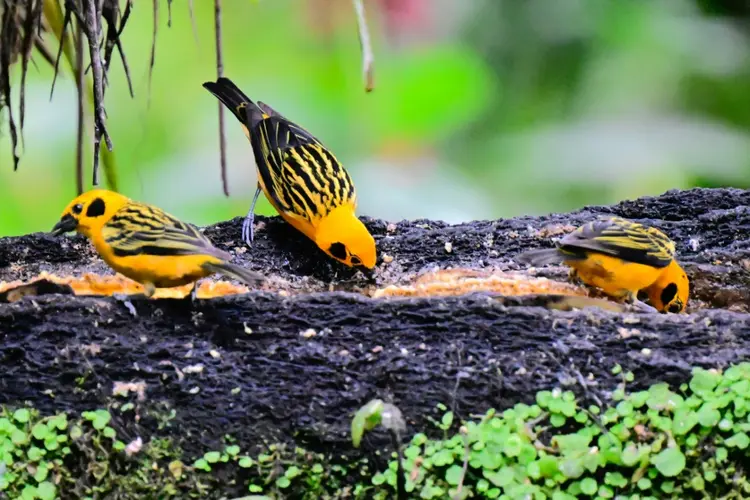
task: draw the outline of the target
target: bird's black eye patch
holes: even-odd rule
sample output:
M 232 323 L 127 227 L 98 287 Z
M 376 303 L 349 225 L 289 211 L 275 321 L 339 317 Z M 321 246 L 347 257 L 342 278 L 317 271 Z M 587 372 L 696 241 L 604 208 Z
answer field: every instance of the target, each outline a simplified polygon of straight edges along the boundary
M 673 300 L 677 293 L 677 287 L 675 283 L 671 283 L 665 287 L 662 291 L 660 297 L 662 304 L 668 304 Z
M 100 198 L 96 198 L 89 206 L 86 212 L 86 217 L 97 217 L 103 215 L 105 212 L 106 206 L 104 201 Z
M 343 260 L 347 259 L 347 253 L 345 245 L 339 242 L 336 242 L 331 245 L 328 250 L 332 256 L 338 259 Z
M 80 204 L 76 204 L 72 209 L 72 212 L 75 214 L 79 214 L 81 213 L 83 209 L 83 205 L 79 203 Z

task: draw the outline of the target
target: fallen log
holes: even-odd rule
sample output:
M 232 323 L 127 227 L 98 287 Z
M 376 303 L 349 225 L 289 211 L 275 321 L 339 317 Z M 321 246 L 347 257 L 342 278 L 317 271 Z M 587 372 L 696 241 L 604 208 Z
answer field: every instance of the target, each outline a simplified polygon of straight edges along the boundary
M 596 216 L 613 214 L 652 224 L 672 236 L 694 287 L 688 314 L 666 315 L 586 309 L 568 312 L 539 307 L 539 298 L 500 297 L 479 293 L 446 297 L 370 298 L 373 286 L 360 273 L 339 266 L 276 217 L 261 217 L 254 244 L 246 250 L 240 239 L 240 217 L 205 228 L 217 246 L 235 252 L 238 260 L 270 277 L 268 289 L 193 303 L 185 300 L 132 301 L 133 310 L 113 298 L 43 294 L 0 306 L 0 406 L 30 404 L 43 412 L 82 411 L 110 405 L 116 382 L 141 383 L 141 405 L 174 412 L 168 427 L 187 453 L 199 454 L 231 435 L 246 448 L 272 442 L 290 442 L 312 450 L 352 456 L 361 453 L 351 448 L 349 430 L 352 414 L 373 397 L 390 400 L 402 410 L 411 432 L 424 429 L 438 402 L 447 405 L 462 419 L 490 408 L 502 409 L 532 397 L 537 390 L 564 387 L 589 400 L 606 400 L 621 378 L 611 372 L 615 363 L 635 373 L 634 389 L 660 381 L 684 383 L 693 366 L 719 367 L 750 358 L 750 191 L 731 189 L 694 189 L 602 207 L 588 207 L 574 213 L 450 225 L 428 220 L 394 222 L 364 218 L 378 241 L 377 287 L 406 283 L 434 268 L 519 270 L 512 258 L 519 252 L 552 244 L 552 238 Z M 43 271 L 61 275 L 108 271 L 81 237 L 54 239 L 42 233 L 0 240 L 0 280 L 30 279 Z M 144 438 L 164 422 L 144 414 L 137 427 Z M 565 269 L 543 270 L 546 277 L 563 278 Z

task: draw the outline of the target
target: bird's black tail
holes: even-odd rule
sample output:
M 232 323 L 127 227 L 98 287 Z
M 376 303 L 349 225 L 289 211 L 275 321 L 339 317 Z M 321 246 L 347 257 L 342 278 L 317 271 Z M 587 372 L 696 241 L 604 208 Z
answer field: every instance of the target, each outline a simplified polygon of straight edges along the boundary
M 558 264 L 569 258 L 557 249 L 540 249 L 536 250 L 532 250 L 519 255 L 514 258 L 517 262 L 528 264 L 534 266 L 541 266 L 551 264 Z
M 228 262 L 213 263 L 208 262 L 202 265 L 206 270 L 223 275 L 228 278 L 237 280 L 243 282 L 249 286 L 255 286 L 266 280 L 262 275 L 258 273 Z
M 235 116 L 241 123 L 252 128 L 260 121 L 264 119 L 264 113 L 262 109 L 248 97 L 228 78 L 221 77 L 215 82 L 206 82 L 202 85 L 223 103 Z

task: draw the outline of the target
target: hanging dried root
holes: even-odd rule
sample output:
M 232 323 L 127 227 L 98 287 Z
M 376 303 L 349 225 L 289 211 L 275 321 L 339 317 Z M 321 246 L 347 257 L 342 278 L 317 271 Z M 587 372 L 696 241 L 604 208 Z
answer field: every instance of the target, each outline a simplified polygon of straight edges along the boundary
M 104 91 L 104 73 L 98 41 L 101 33 L 101 27 L 99 23 L 101 19 L 101 9 L 97 10 L 97 0 L 83 0 L 86 8 L 84 15 L 85 19 L 84 27 L 87 35 L 93 76 L 94 96 L 94 136 L 93 183 L 96 187 L 99 183 L 98 176 L 99 156 L 102 137 L 108 150 L 112 151 L 113 146 L 105 125 L 105 112 L 103 103 Z
M 155 63 L 156 43 L 158 31 L 159 7 L 159 0 L 152 0 L 153 17 L 152 40 L 151 53 L 150 53 L 148 77 L 148 88 L 147 107 L 150 107 L 152 77 Z
M 27 9 L 20 1 L 4 0 L 0 4 L 2 8 L 0 19 L 2 24 L 0 32 L 0 110 L 7 107 L 8 113 L 9 130 L 11 141 L 11 145 L 15 171 L 20 158 L 17 152 L 18 140 L 18 131 L 11 105 L 10 67 L 22 52 L 22 32 L 26 23 L 22 20 L 34 11 Z
M 105 0 L 102 6 L 101 16 L 107 24 L 107 31 L 104 56 L 105 68 L 104 72 L 105 78 L 108 74 L 114 48 L 117 47 L 119 53 L 121 58 L 127 82 L 130 95 L 134 97 L 133 87 L 129 67 L 126 56 L 121 43 L 120 36 L 129 17 L 133 5 L 132 0 L 128 0 L 126 4 L 125 10 L 120 20 L 119 27 L 117 22 L 120 15 L 119 0 Z
M 21 140 L 25 150 L 25 142 L 23 136 L 23 131 L 25 119 L 25 89 L 28 64 L 37 34 L 40 29 L 41 23 L 42 4 L 41 0 L 31 0 L 25 14 L 24 27 L 24 35 L 22 47 L 22 73 L 19 108 Z
M 25 119 L 25 89 L 27 69 L 33 51 L 55 68 L 50 94 L 52 99 L 60 67 L 60 62 L 64 58 L 70 71 L 74 76 L 79 95 L 79 112 L 84 115 L 77 134 L 79 142 L 85 140 L 86 101 L 93 110 L 95 125 L 95 151 L 103 139 L 110 152 L 112 145 L 105 124 L 104 92 L 113 52 L 116 47 L 121 57 L 131 95 L 133 87 L 130 72 L 120 38 L 133 6 L 133 0 L 127 0 L 122 14 L 120 8 L 120 0 L 0 0 L 0 112 L 6 106 L 15 170 L 20 160 L 17 150 L 19 134 L 22 144 Z M 16 116 L 11 107 L 10 68 L 20 58 L 22 72 L 19 93 L 19 110 L 20 120 L 16 123 Z M 78 50 L 84 35 L 88 41 L 93 84 L 82 83 L 81 71 L 85 72 L 85 53 Z M 76 150 L 76 182 L 79 193 L 82 188 L 83 155 L 81 142 Z M 109 184 L 114 188 L 114 159 L 108 152 L 103 158 Z M 98 184 L 98 166 L 99 156 L 97 152 L 94 156 L 94 183 Z M 102 60 L 101 45 L 102 25 L 107 22 L 107 33 L 103 44 L 104 56 Z M 70 28 L 75 25 L 79 33 L 76 37 Z M 59 45 L 53 48 L 55 42 Z
M 373 72 L 374 58 L 364 9 L 363 0 L 352 0 L 357 18 L 359 37 L 362 53 L 363 72 L 365 84 L 365 92 L 371 92 L 374 88 L 374 76 Z
M 218 102 L 219 118 L 220 161 L 220 168 L 223 191 L 226 196 L 229 196 L 226 160 L 226 142 L 224 116 L 224 105 Z M 215 0 L 215 36 L 216 52 L 217 78 L 223 77 L 223 58 L 222 41 L 221 0 Z
M 77 108 L 77 122 L 76 165 L 76 184 L 77 194 L 82 194 L 84 190 L 84 155 L 83 150 L 85 130 L 85 96 L 84 92 L 85 78 L 84 72 L 83 27 L 79 21 L 77 27 L 75 52 L 76 58 L 75 64 L 76 68 Z

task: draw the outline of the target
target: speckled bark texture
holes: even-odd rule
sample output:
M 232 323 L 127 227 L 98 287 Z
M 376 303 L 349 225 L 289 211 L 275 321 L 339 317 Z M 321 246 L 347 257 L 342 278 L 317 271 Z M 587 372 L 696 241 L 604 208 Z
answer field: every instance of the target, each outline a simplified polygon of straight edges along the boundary
M 406 282 L 424 271 L 448 267 L 520 269 L 512 259 L 519 252 L 552 244 L 551 235 L 603 214 L 613 214 L 652 224 L 668 233 L 676 241 L 680 258 L 694 283 L 690 315 L 614 313 L 590 309 L 570 312 L 547 310 L 531 300 L 498 298 L 480 294 L 446 298 L 373 299 L 362 294 L 373 287 L 364 277 L 333 262 L 277 218 L 262 218 L 252 248 L 240 246 L 240 217 L 205 229 L 219 247 L 238 253 L 236 260 L 271 277 L 268 289 L 240 296 L 200 301 L 196 304 L 181 300 L 133 301 L 137 317 L 123 304 L 110 298 L 43 295 L 0 306 L 0 405 L 28 402 L 45 411 L 86 410 L 112 404 L 114 382 L 145 382 L 145 400 L 137 403 L 141 417 L 134 431 L 146 437 L 172 408 L 177 412 L 168 426 L 190 454 L 217 447 L 224 435 L 231 434 L 247 447 L 278 441 L 294 442 L 310 449 L 352 455 L 348 432 L 352 413 L 373 397 L 389 399 L 400 407 L 413 431 L 427 429 L 437 403 L 444 403 L 461 417 L 530 400 L 538 390 L 564 386 L 591 400 L 606 400 L 621 378 L 610 373 L 615 362 L 635 373 L 634 388 L 661 380 L 676 383 L 686 380 L 692 366 L 719 367 L 750 358 L 750 191 L 695 189 L 603 207 L 588 207 L 575 213 L 451 225 L 427 220 L 395 223 L 365 219 L 379 246 L 377 286 Z M 35 233 L 24 237 L 0 239 L 0 280 L 31 278 L 44 269 L 59 275 L 106 270 L 81 237 L 58 239 Z M 544 275 L 563 278 L 565 269 L 550 268 Z M 370 439 L 368 447 L 383 442 Z

